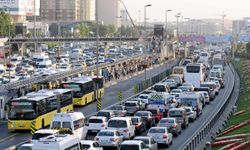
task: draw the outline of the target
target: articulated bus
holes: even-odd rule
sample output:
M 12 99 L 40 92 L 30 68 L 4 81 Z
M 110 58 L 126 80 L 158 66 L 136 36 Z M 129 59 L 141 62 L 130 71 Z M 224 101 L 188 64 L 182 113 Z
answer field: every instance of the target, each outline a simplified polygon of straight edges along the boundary
M 74 94 L 72 95 L 74 96 L 73 103 L 76 106 L 84 106 L 94 101 L 94 94 L 95 90 L 94 85 L 95 80 L 98 84 L 98 98 L 100 98 L 104 96 L 104 79 L 102 76 L 98 76 L 98 80 L 96 76 L 89 77 L 91 76 L 84 76 L 80 77 L 74 78 L 68 82 L 62 83 L 62 88 L 67 89 L 72 89 Z
M 186 83 L 190 83 L 194 85 L 194 86 L 198 88 L 199 86 L 200 88 L 200 83 L 205 81 L 206 68 L 205 67 L 203 64 L 188 64 L 186 67 L 184 77 L 184 79 Z
M 8 129 L 11 130 L 30 130 L 31 124 L 34 120 L 36 130 L 37 129 L 43 128 L 49 125 L 51 125 L 50 124 L 54 115 L 59 111 L 62 112 L 68 112 L 73 111 L 73 94 L 72 90 L 68 89 L 56 89 L 52 90 L 42 90 L 35 92 L 28 93 L 26 96 L 24 96 L 10 100 L 8 103 Z

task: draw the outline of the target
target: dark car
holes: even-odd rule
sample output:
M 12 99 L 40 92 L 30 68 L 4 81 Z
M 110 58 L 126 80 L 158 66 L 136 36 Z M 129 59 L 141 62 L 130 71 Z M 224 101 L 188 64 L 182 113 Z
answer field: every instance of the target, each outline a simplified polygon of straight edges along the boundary
M 142 132 L 146 131 L 146 126 L 145 122 L 143 122 L 142 118 L 138 116 L 133 116 L 135 117 L 131 117 L 132 123 L 134 126 L 135 124 L 135 130 L 136 134 L 142 133 Z
M 101 110 L 103 111 L 99 111 L 96 116 L 103 116 L 107 118 L 108 120 L 113 117 L 114 117 L 114 112 L 111 110 Z
M 139 111 L 135 113 L 134 116 L 138 116 L 143 118 L 141 119 L 146 123 L 147 127 L 151 127 L 155 125 L 155 117 L 153 115 L 150 111 Z

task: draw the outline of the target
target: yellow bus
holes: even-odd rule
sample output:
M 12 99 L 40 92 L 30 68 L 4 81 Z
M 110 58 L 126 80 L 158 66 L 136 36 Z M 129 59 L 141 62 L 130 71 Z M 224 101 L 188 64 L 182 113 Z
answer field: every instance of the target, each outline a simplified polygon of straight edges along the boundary
M 98 98 L 102 98 L 104 95 L 104 79 L 102 76 L 98 76 L 98 78 L 95 76 L 80 76 L 82 77 L 78 77 L 74 78 L 67 82 L 63 83 L 62 84 L 62 88 L 67 89 L 72 89 L 74 94 L 73 95 L 73 104 L 76 106 L 84 106 L 89 103 L 93 102 L 95 100 L 94 96 L 95 86 L 94 82 L 96 81 L 98 84 Z
M 8 103 L 8 129 L 11 130 L 30 130 L 31 124 L 33 121 L 35 124 L 35 128 L 38 129 L 43 128 L 49 125 L 50 125 L 51 121 L 53 117 L 58 111 L 62 112 L 66 112 L 73 111 L 73 94 L 72 90 L 68 89 L 56 89 L 52 90 L 44 89 L 46 90 L 42 90 L 35 92 L 28 93 L 26 96 L 24 96 L 10 100 Z

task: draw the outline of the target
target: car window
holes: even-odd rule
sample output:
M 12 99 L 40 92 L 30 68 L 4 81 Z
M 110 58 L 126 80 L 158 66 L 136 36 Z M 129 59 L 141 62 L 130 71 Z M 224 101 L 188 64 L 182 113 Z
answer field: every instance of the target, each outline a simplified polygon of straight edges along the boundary
M 114 136 L 114 132 L 104 131 L 100 132 L 99 131 L 98 136 Z
M 139 150 L 139 145 L 121 145 L 120 150 Z
M 108 127 L 122 128 L 126 128 L 127 126 L 127 122 L 124 120 L 110 120 L 108 124 Z
M 83 150 L 86 150 L 90 148 L 91 146 L 87 144 L 82 144 L 82 146 Z
M 63 122 L 62 124 L 62 128 L 71 128 L 71 123 L 69 122 Z

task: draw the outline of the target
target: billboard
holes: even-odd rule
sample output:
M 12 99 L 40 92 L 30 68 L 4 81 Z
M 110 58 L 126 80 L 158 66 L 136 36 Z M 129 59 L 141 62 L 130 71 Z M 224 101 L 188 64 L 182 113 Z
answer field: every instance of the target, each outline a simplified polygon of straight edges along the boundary
M 154 35 L 158 37 L 163 38 L 164 33 L 164 29 L 163 24 L 155 24 L 154 27 Z

